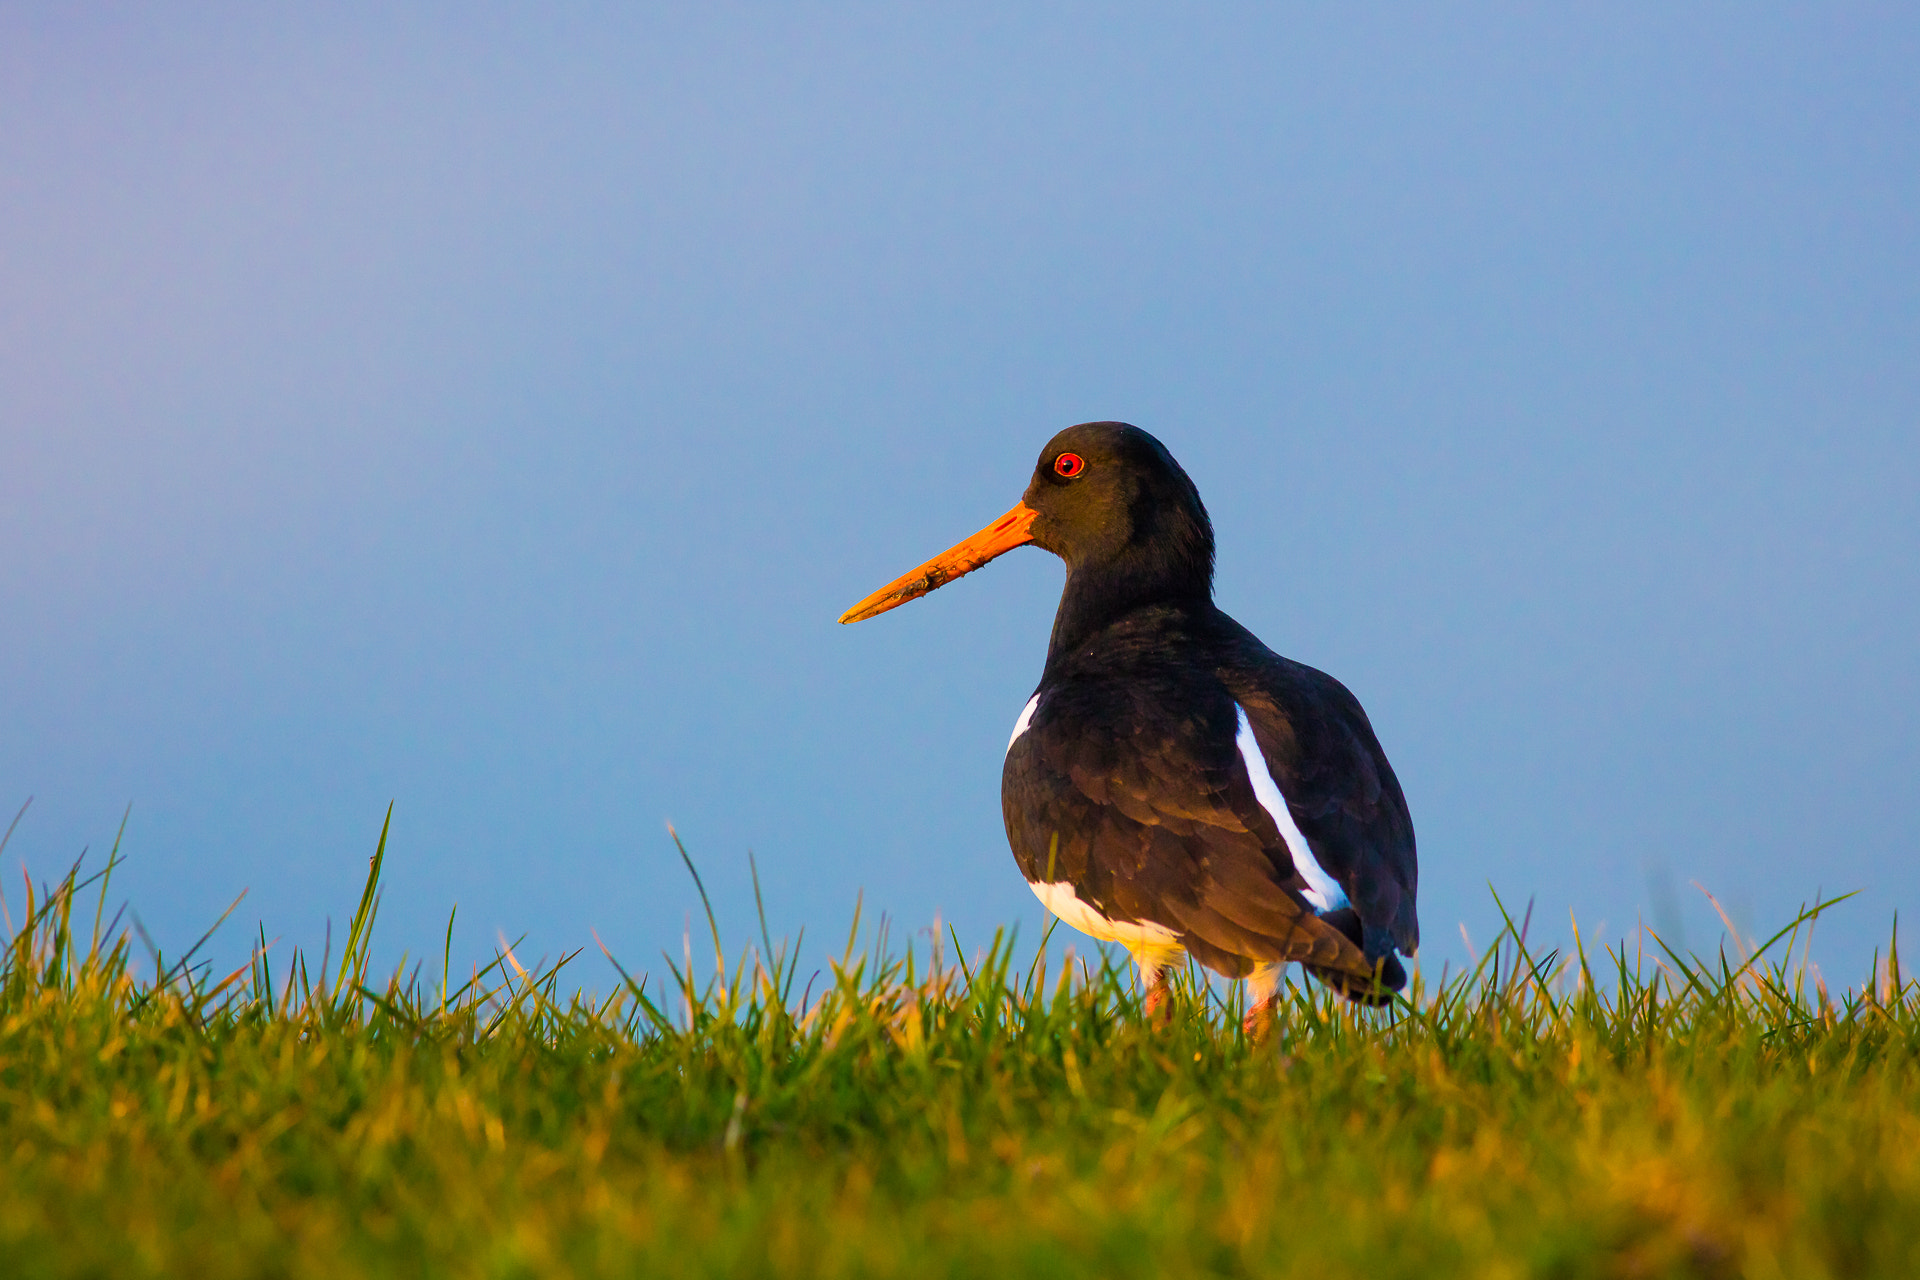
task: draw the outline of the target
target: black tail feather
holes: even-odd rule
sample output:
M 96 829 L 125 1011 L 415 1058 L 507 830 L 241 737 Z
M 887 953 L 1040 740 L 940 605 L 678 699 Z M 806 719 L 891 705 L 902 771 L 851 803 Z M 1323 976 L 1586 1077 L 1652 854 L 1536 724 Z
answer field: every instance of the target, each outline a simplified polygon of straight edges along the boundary
M 1391 1003 L 1395 993 L 1403 989 L 1407 980 L 1406 971 L 1389 943 L 1379 947 L 1377 955 L 1365 946 L 1364 932 L 1356 911 L 1350 905 L 1320 914 L 1321 919 L 1337 928 L 1366 953 L 1374 968 L 1369 973 L 1357 973 L 1311 965 L 1302 965 L 1308 973 L 1346 998 L 1360 1004 L 1377 1007 Z

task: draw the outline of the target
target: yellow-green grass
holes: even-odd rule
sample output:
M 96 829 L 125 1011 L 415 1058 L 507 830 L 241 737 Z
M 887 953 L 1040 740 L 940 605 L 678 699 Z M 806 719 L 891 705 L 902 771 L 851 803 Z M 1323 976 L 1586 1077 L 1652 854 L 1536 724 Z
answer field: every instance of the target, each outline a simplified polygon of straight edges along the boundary
M 1205 984 L 1188 984 L 1170 1026 L 1147 1024 L 1123 967 L 1050 955 L 1017 970 L 1000 940 L 975 959 L 853 950 L 803 1001 L 789 958 L 764 940 L 721 975 L 626 981 L 604 1000 L 572 993 L 571 969 L 524 973 L 510 953 L 460 988 L 365 972 L 379 859 L 340 957 L 328 965 L 255 963 L 227 978 L 144 956 L 97 916 L 106 890 L 70 875 L 19 912 L 0 976 L 0 1272 L 8 1276 L 1237 1276 L 1920 1276 L 1920 988 L 1887 963 L 1867 986 L 1830 998 L 1792 962 L 1792 932 L 1752 962 L 1537 955 L 1512 924 L 1474 972 L 1412 989 L 1410 1001 L 1377 1015 L 1296 991 L 1267 1043 L 1252 1043 Z

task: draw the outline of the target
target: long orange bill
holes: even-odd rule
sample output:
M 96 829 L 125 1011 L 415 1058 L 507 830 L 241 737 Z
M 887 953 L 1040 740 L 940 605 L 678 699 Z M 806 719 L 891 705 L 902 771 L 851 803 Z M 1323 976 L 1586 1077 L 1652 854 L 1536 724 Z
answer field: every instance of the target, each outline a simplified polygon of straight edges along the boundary
M 1032 541 L 1031 527 L 1038 513 L 1020 503 L 991 525 L 873 593 L 843 614 L 839 620 L 843 624 L 865 620 L 912 600 L 978 568 L 1008 551 Z

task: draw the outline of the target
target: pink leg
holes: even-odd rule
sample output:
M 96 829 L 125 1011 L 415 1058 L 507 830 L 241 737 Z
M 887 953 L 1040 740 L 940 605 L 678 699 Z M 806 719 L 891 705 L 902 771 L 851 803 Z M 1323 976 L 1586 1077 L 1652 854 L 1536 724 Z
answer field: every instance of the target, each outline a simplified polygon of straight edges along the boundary
M 1243 1020 L 1243 1032 L 1249 1039 L 1262 1040 L 1271 1032 L 1276 1019 L 1280 979 L 1284 966 L 1280 964 L 1263 965 L 1247 977 L 1245 986 L 1246 1010 Z
M 1143 1004 L 1143 1011 L 1148 1020 L 1157 1027 L 1164 1027 L 1170 1024 L 1173 1012 L 1168 984 L 1163 970 L 1156 970 L 1149 974 L 1143 974 L 1148 987 Z

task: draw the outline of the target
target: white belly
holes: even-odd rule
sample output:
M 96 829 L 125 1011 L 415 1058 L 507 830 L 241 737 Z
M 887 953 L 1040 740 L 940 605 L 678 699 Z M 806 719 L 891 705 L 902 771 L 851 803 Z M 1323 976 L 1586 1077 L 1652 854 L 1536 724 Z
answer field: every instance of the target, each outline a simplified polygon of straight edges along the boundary
M 1053 883 L 1030 882 L 1030 887 L 1045 906 L 1064 923 L 1097 940 L 1117 942 L 1130 948 L 1141 947 L 1163 948 L 1177 945 L 1177 934 L 1167 927 L 1149 922 L 1114 921 L 1105 916 L 1098 908 L 1080 899 L 1069 882 Z

